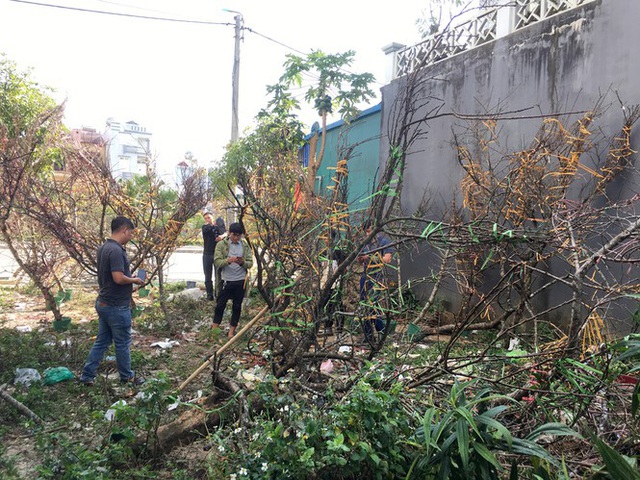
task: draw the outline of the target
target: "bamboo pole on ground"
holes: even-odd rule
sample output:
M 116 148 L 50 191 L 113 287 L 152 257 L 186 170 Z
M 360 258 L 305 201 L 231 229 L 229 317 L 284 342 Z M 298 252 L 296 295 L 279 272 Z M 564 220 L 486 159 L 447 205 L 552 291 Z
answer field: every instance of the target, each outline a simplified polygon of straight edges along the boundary
M 269 305 L 265 305 L 251 321 L 249 322 L 238 332 L 223 345 L 212 355 L 197 369 L 178 387 L 178 392 L 182 391 L 184 388 L 206 368 L 210 365 L 213 360 L 227 350 L 242 337 L 242 335 L 258 321 L 269 309 Z M 278 296 L 274 301 L 274 305 L 279 300 L 280 296 Z

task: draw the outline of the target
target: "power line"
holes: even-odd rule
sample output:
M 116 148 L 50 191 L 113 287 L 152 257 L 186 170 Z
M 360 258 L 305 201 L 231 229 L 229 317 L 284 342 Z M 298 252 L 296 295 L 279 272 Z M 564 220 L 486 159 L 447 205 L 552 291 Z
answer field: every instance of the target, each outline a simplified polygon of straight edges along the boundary
M 21 3 L 39 6 L 92 13 L 135 18 L 188 23 L 192 23 L 212 25 L 221 25 L 232 26 L 236 23 L 222 22 L 213 22 L 197 20 L 180 19 L 168 17 L 161 17 L 114 12 L 59 5 L 37 2 L 26 0 L 9 0 L 16 3 Z M 244 26 L 241 28 L 276 44 L 303 55 L 308 54 L 258 32 L 251 28 Z M 128 6 L 124 4 L 102 0 L 98 0 L 104 3 L 121 6 Z
M 98 10 L 44 3 L 27 0 L 9 0 L 13 2 L 53 8 L 99 14 L 132 18 L 183 23 L 209 25 L 234 26 L 236 23 L 222 22 L 216 22 L 197 20 L 182 19 L 167 17 L 161 17 L 114 12 Z M 302 55 L 307 55 L 307 53 L 285 44 L 266 35 L 260 33 L 250 27 L 242 26 L 241 28 L 248 31 L 269 41 Z M 104 1 L 104 3 L 110 3 L 117 5 L 126 6 L 113 2 Z M 348 73 L 354 73 L 342 68 L 342 70 Z M 374 80 L 374 83 L 381 84 L 378 80 Z
M 38 2 L 27 0 L 9 0 L 13 2 L 60 9 L 107 15 L 118 16 L 133 18 L 174 22 L 213 25 L 235 26 L 235 23 L 223 22 L 214 22 L 198 20 L 181 19 L 168 17 L 162 17 L 115 12 L 67 6 Z M 250 32 L 265 39 L 302 55 L 307 55 L 307 53 L 301 51 L 247 27 L 243 25 L 242 29 Z M 114 5 L 127 6 L 114 2 L 100 0 Z
M 150 16 L 106 11 L 59 5 L 23 0 L 9 0 L 16 3 L 21 3 L 39 6 L 84 12 L 115 16 L 152 20 L 195 24 L 233 26 L 234 24 L 227 22 L 216 22 L 197 20 L 180 19 L 176 18 Z
M 265 35 L 258 32 L 248 27 L 242 27 L 246 30 L 267 40 L 293 51 L 302 55 L 308 55 L 308 53 L 301 51 L 283 43 Z M 346 73 L 351 74 L 355 73 L 344 68 L 340 68 L 340 70 Z M 374 80 L 374 83 L 381 85 L 384 84 L 378 81 L 379 80 Z M 320 77 L 314 77 L 317 79 Z M 313 77 L 313 75 L 309 75 Z
M 100 3 L 105 3 L 111 5 L 115 5 L 121 7 L 132 8 L 132 9 L 163 14 L 172 15 L 176 12 L 169 12 L 161 10 L 147 8 L 141 7 L 134 5 L 122 3 L 106 0 L 94 0 Z
M 181 19 L 176 18 L 151 16 L 99 10 L 67 6 L 38 2 L 27 0 L 9 0 L 13 2 L 60 9 L 115 16 L 152 20 L 196 24 L 211 25 L 234 26 L 236 23 L 222 22 L 215 22 L 199 20 Z M 307 56 L 307 53 L 292 47 L 259 32 L 249 27 L 243 26 L 242 29 L 250 32 L 269 41 L 299 54 Z M 116 5 L 125 6 L 127 5 L 101 0 L 105 3 L 110 3 Z M 348 73 L 352 73 L 345 69 L 341 69 Z
M 267 40 L 284 47 L 298 53 L 302 55 L 306 55 L 308 54 L 285 44 L 265 35 L 258 32 L 251 28 L 247 27 L 243 27 L 244 29 L 261 37 Z

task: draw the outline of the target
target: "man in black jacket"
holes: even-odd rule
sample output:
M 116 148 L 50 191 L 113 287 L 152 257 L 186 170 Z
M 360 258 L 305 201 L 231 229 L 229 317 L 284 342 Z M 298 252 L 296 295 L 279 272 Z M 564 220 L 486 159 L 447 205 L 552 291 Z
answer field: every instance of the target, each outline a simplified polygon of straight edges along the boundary
M 213 215 L 209 212 L 205 212 L 204 217 L 205 223 L 202 227 L 202 234 L 204 243 L 203 256 L 203 267 L 205 278 L 205 285 L 207 300 L 214 301 L 213 274 L 213 260 L 215 248 L 217 243 L 222 240 L 225 232 L 224 222 L 220 217 L 214 224 Z

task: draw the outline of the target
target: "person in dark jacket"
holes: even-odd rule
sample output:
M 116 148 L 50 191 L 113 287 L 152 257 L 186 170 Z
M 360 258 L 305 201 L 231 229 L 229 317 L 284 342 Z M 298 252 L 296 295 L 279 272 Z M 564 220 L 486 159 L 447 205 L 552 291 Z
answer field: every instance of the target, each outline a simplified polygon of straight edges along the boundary
M 216 244 L 223 239 L 225 231 L 224 221 L 219 217 L 214 224 L 212 213 L 205 211 L 204 216 L 205 223 L 202 227 L 202 234 L 204 243 L 203 254 L 203 269 L 205 277 L 205 285 L 207 300 L 214 301 L 214 274 L 213 261 Z
M 380 304 L 382 292 L 387 289 L 384 272 L 384 267 L 391 262 L 394 251 L 389 238 L 381 231 L 373 237 L 362 249 L 356 259 L 363 267 L 360 282 L 360 300 L 368 315 L 363 322 L 365 341 L 371 345 L 375 342 L 373 331 L 381 332 L 385 329 L 384 310 Z M 365 222 L 362 227 L 366 235 L 370 236 L 373 230 L 370 222 Z

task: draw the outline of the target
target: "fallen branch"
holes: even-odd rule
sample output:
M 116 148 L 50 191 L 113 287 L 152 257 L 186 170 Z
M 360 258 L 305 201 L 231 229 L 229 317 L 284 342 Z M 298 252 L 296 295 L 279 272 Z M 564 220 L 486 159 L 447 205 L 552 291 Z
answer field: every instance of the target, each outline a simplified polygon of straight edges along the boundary
M 193 441 L 207 434 L 207 431 L 219 425 L 220 421 L 220 415 L 215 411 L 210 411 L 224 399 L 224 394 L 217 392 L 209 396 L 199 399 L 194 405 L 184 412 L 175 420 L 158 428 L 155 439 L 154 450 L 165 452 L 171 450 L 176 445 L 186 441 Z M 147 445 L 147 435 L 140 435 L 137 442 L 138 446 L 137 451 L 141 451 L 145 449 Z
M 414 336 L 414 342 L 418 342 L 425 337 L 430 335 L 445 334 L 451 333 L 461 328 L 460 325 L 452 324 L 448 325 L 443 325 L 436 327 L 425 329 L 421 329 L 421 331 Z M 464 330 L 486 330 L 496 328 L 500 322 L 500 318 L 489 322 L 484 322 L 476 323 L 466 326 Z
M 199 399 L 191 404 L 183 404 L 188 407 L 179 417 L 167 424 L 160 426 L 156 432 L 153 447 L 154 453 L 170 451 L 173 447 L 201 439 L 208 434 L 211 430 L 220 425 L 221 419 L 221 411 L 230 412 L 236 411 L 232 404 L 239 401 L 239 415 L 241 423 L 248 424 L 250 419 L 250 410 L 243 388 L 231 379 L 214 371 L 213 383 L 217 390 L 211 395 Z M 147 448 L 148 436 L 144 434 L 138 436 L 136 452 L 141 453 Z M 251 405 L 252 411 L 258 411 L 263 407 L 259 401 Z M 224 418 L 229 421 L 228 415 Z
M 7 385 L 3 384 L 0 388 L 0 397 L 12 405 L 24 415 L 33 420 L 37 423 L 42 424 L 45 422 L 36 414 L 23 404 L 14 398 L 8 393 L 5 390 Z
M 241 424 L 248 424 L 250 415 L 248 403 L 243 388 L 235 382 L 229 378 L 221 375 L 219 372 L 213 372 L 213 385 L 219 388 L 222 387 L 232 395 L 230 396 L 236 397 L 239 403 L 240 418 Z

